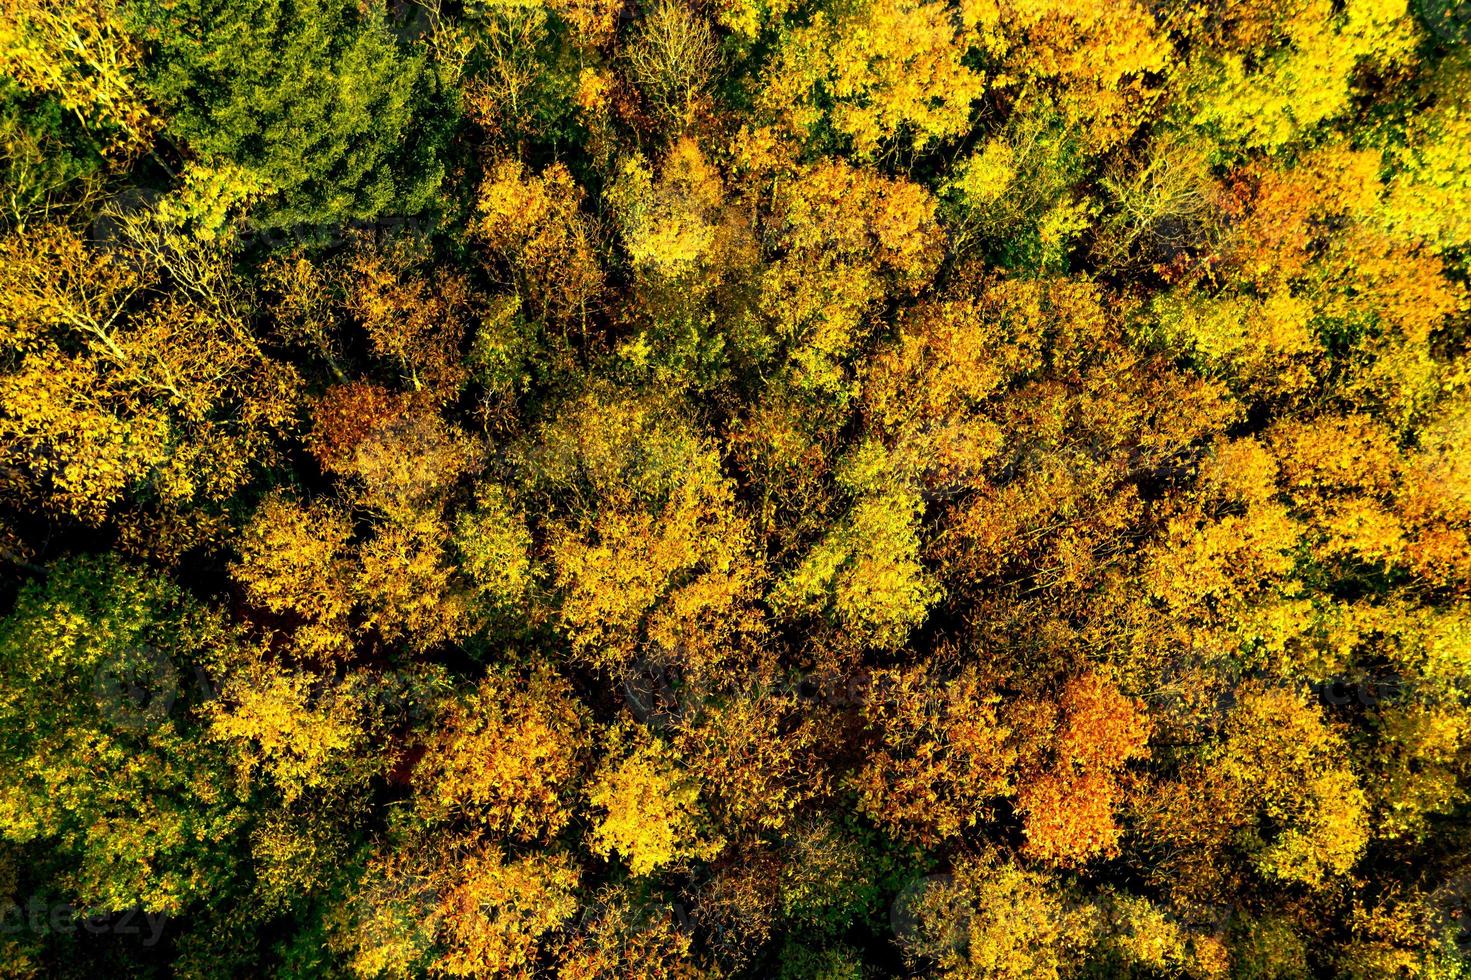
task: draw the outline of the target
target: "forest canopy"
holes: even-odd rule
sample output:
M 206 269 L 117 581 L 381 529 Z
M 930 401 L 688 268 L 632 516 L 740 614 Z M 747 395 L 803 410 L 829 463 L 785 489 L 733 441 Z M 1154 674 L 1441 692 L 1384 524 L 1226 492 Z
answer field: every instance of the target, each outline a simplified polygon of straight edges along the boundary
M 0 978 L 739 978 L 870 980 L 892 977 L 1471 980 L 1471 2 L 1456 0 L 7 0 L 0 4 Z

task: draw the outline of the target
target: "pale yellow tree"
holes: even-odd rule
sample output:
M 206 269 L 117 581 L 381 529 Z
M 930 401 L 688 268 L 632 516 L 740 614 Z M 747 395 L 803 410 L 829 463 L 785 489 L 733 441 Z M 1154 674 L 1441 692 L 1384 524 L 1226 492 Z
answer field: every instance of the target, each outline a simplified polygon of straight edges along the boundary
M 796 134 L 809 135 L 826 119 L 864 157 L 896 145 L 922 148 L 966 134 L 970 127 L 971 106 L 985 91 L 985 78 L 963 63 L 966 47 L 955 11 L 945 3 L 914 0 L 863 0 L 834 9 L 816 12 L 810 24 L 793 31 L 783 44 L 761 88 L 757 106 Z
M 596 812 L 589 840 L 593 851 L 607 858 L 617 854 L 636 877 L 691 860 L 713 858 L 724 846 L 724 841 L 710 832 L 701 802 L 701 787 L 697 776 L 687 771 L 669 745 L 641 728 L 634 733 L 626 728 L 613 731 L 608 749 L 589 788 L 587 799 Z

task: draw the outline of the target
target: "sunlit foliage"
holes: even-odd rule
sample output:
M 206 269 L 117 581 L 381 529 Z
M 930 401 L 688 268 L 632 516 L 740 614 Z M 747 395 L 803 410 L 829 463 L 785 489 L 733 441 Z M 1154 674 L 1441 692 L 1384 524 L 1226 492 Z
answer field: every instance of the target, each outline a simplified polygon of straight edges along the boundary
M 874 979 L 886 977 L 1469 980 L 1471 936 L 1471 6 L 1457 0 L 293 0 L 0 0 L 0 977 Z

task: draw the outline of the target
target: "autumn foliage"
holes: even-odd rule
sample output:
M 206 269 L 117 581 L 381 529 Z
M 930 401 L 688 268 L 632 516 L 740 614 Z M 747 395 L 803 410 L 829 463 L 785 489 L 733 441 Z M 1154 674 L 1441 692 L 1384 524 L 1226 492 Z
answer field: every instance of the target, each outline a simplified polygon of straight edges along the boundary
M 1099 978 L 1471 980 L 1471 6 L 1459 0 L 462 0 L 0 0 L 0 977 L 367 978 Z

